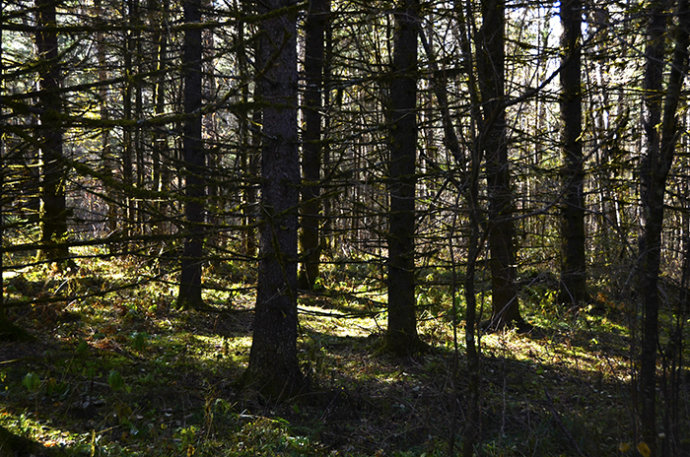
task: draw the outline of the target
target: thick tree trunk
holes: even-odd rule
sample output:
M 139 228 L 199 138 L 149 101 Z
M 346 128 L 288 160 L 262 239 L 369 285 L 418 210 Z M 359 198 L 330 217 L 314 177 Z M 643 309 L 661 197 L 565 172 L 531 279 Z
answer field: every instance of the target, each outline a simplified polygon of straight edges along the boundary
M 258 13 L 263 17 L 259 23 L 259 52 L 257 56 L 258 81 L 263 108 L 261 170 L 261 230 L 257 293 L 253 337 L 248 370 L 244 378 L 270 398 L 281 398 L 297 392 L 303 385 L 303 378 L 299 370 L 296 347 L 297 331 L 297 234 L 299 187 L 300 178 L 297 130 L 297 97 L 296 12 L 292 0 L 268 0 L 257 3 Z
M 201 96 L 202 92 L 201 77 L 201 60 L 202 55 L 201 28 L 193 25 L 199 25 L 201 20 L 200 7 L 200 0 L 187 0 L 183 3 L 185 23 L 192 26 L 185 29 L 183 53 L 184 105 L 185 119 L 183 129 L 183 154 L 185 185 L 185 242 L 181 261 L 182 265 L 178 303 L 179 307 L 197 308 L 202 306 L 201 287 L 201 269 L 202 264 L 205 180 L 205 156 L 202 138 Z
M 42 249 L 40 255 L 44 259 L 54 261 L 65 261 L 70 254 L 65 242 L 67 237 L 67 215 L 65 193 L 67 170 L 63 157 L 63 135 L 60 118 L 62 109 L 60 90 L 61 71 L 59 62 L 58 41 L 56 26 L 56 2 L 52 0 L 36 0 L 38 29 L 36 37 L 36 43 L 40 61 L 38 66 L 40 94 L 39 98 L 40 116 L 40 152 L 41 158 L 40 221 Z
M 303 136 L 302 177 L 301 228 L 299 240 L 301 249 L 301 267 L 299 273 L 299 286 L 304 289 L 312 289 L 319 274 L 320 250 L 319 234 L 320 190 L 320 178 L 322 158 L 321 124 L 324 54 L 324 40 L 331 0 L 311 0 L 305 26 L 305 87 L 303 112 L 306 126 Z
M 416 328 L 415 291 L 415 206 L 417 126 L 416 116 L 417 72 L 418 0 L 402 0 L 400 6 L 395 12 L 393 71 L 390 93 L 391 101 L 391 116 L 389 182 L 390 204 L 389 216 L 388 259 L 388 347 L 398 355 L 409 355 L 419 350 L 419 341 Z
M 477 35 L 477 59 L 478 81 L 481 95 L 484 121 L 479 141 L 486 157 L 486 167 L 488 202 L 489 209 L 488 213 L 491 280 L 492 284 L 492 308 L 491 327 L 496 328 L 514 324 L 523 325 L 519 310 L 516 283 L 515 248 L 514 244 L 513 199 L 510 182 L 505 111 L 504 71 L 505 11 L 504 0 L 483 0 L 481 4 L 482 14 L 482 26 Z
M 561 5 L 561 20 L 563 31 L 561 42 L 562 60 L 560 77 L 561 81 L 561 98 L 562 146 L 564 162 L 562 169 L 562 180 L 565 187 L 564 199 L 561 211 L 562 224 L 561 237 L 561 275 L 559 301 L 576 306 L 584 302 L 587 296 L 586 289 L 585 231 L 584 218 L 585 214 L 583 190 L 584 175 L 581 137 L 582 129 L 581 53 L 581 40 L 582 4 L 581 0 L 562 0 Z

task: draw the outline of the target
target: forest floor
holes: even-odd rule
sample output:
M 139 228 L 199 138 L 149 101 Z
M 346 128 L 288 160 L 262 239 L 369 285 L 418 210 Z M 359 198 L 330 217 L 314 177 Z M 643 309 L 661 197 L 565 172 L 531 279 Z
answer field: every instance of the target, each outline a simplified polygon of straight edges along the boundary
M 161 265 L 158 260 L 106 260 L 84 257 L 77 271 L 66 272 L 41 266 L 11 272 L 5 279 L 5 298 L 14 304 L 10 316 L 32 336 L 31 340 L 0 343 L 0 427 L 42 445 L 23 455 L 129 456 L 441 456 L 461 448 L 466 402 L 466 375 L 462 324 L 454 340 L 453 321 L 462 322 L 463 302 L 453 320 L 447 274 L 428 270 L 419 281 L 419 333 L 430 349 L 418 358 L 402 360 L 383 353 L 382 337 L 386 319 L 380 266 L 367 262 L 327 265 L 318 292 L 299 296 L 299 357 L 312 388 L 299 396 L 280 403 L 266 401 L 237 382 L 246 367 L 250 348 L 253 298 L 253 273 L 231 262 L 205 269 L 204 280 L 210 312 L 182 311 L 174 309 L 176 287 L 171 265 Z M 527 281 L 521 299 L 524 317 L 535 327 L 531 333 L 501 332 L 481 336 L 481 441 L 477 450 L 484 456 L 592 456 L 639 455 L 633 437 L 631 370 L 631 309 L 599 292 L 594 304 L 574 312 L 554 306 L 549 281 Z M 69 301 L 51 301 L 61 294 L 72 297 Z M 683 445 L 690 448 L 687 435 Z

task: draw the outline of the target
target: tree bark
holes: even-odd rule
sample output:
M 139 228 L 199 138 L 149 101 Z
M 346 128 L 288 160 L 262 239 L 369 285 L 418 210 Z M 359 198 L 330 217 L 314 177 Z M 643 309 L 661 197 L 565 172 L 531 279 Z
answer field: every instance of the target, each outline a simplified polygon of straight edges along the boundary
M 39 99 L 41 185 L 40 192 L 40 222 L 42 247 L 40 255 L 44 260 L 64 262 L 68 259 L 69 251 L 66 243 L 67 233 L 67 214 L 65 192 L 67 177 L 67 170 L 63 157 L 63 133 L 61 123 L 62 102 L 60 94 L 61 72 L 58 49 L 58 39 L 56 25 L 56 2 L 52 0 L 36 0 L 37 27 L 36 42 L 39 59 L 38 71 L 40 92 Z
M 297 392 L 303 385 L 303 378 L 298 365 L 296 344 L 297 334 L 297 232 L 300 171 L 297 139 L 297 98 L 296 9 L 293 0 L 269 0 L 256 3 L 260 17 L 259 26 L 259 51 L 257 57 L 258 86 L 263 110 L 261 157 L 261 230 L 257 293 L 253 337 L 248 370 L 244 379 L 255 386 L 265 395 L 272 398 L 283 398 Z
M 484 122 L 479 141 L 486 158 L 486 172 L 488 199 L 488 221 L 492 294 L 492 313 L 490 327 L 495 328 L 516 324 L 520 326 L 524 324 L 519 312 L 519 303 L 517 294 L 515 256 L 513 210 L 513 198 L 510 184 L 505 109 L 504 69 L 505 55 L 504 45 L 505 39 L 505 9 L 504 0 L 482 0 L 481 5 L 483 23 L 476 37 L 478 82 L 481 96 Z
M 110 129 L 104 128 L 101 133 L 101 174 L 106 178 L 104 181 L 104 189 L 107 189 L 107 182 L 112 176 L 113 171 L 116 167 L 116 161 L 112 153 L 112 149 L 110 145 Z M 105 83 L 108 78 L 106 42 L 106 34 L 102 32 L 97 32 L 96 37 L 96 53 L 98 65 L 98 76 L 99 82 Z M 110 118 L 108 88 L 104 85 L 98 90 L 99 98 L 99 112 L 101 120 L 107 120 Z M 117 229 L 117 204 L 111 200 L 107 200 L 107 206 L 106 225 L 108 234 L 114 233 Z M 98 15 L 104 19 L 106 10 L 103 6 L 101 0 L 94 0 L 94 7 Z
M 185 30 L 183 52 L 184 110 L 186 115 L 183 128 L 183 158 L 185 182 L 185 242 L 181 261 L 182 267 L 179 293 L 177 303 L 181 308 L 200 308 L 203 304 L 201 294 L 201 270 L 203 257 L 205 174 L 205 156 L 202 135 L 201 97 L 202 93 L 201 68 L 202 56 L 200 0 L 186 0 L 183 4 L 185 22 L 189 27 Z
M 389 184 L 390 202 L 388 248 L 388 319 L 387 342 L 390 349 L 398 355 L 409 355 L 419 350 L 419 341 L 416 328 L 415 273 L 415 206 L 417 126 L 416 113 L 417 79 L 417 48 L 419 8 L 417 0 L 402 0 L 394 14 L 395 18 L 393 72 L 390 91 L 391 103 L 391 114 Z
M 668 174 L 673 161 L 679 133 L 677 115 L 683 81 L 688 70 L 688 32 L 690 28 L 690 20 L 687 0 L 680 0 L 676 12 L 680 22 L 674 37 L 675 47 L 666 89 L 663 89 L 665 46 L 667 30 L 669 2 L 665 0 L 655 0 L 649 5 L 645 57 L 645 74 L 643 90 L 645 147 L 640 167 L 642 215 L 642 233 L 639 246 L 639 272 L 643 303 L 642 344 L 639 379 L 641 394 L 640 418 L 642 438 L 650 447 L 652 455 L 656 455 L 656 370 L 657 348 L 659 336 L 658 319 L 660 301 L 658 287 L 661 255 L 661 240 L 664 212 L 664 195 Z
M 131 196 L 134 183 L 133 148 L 133 130 L 131 125 L 125 125 L 123 129 L 123 142 L 121 154 L 122 172 L 122 180 L 124 191 L 122 197 L 122 203 L 124 204 L 122 222 L 122 235 L 128 240 L 133 236 L 133 229 L 135 221 L 135 204 Z M 134 17 L 138 8 L 138 0 L 127 0 L 127 27 L 125 31 L 123 47 L 124 72 L 123 93 L 123 116 L 125 120 L 132 120 L 133 61 L 134 44 L 134 35 L 132 29 L 136 21 Z M 126 240 L 121 247 L 124 253 L 128 254 L 130 242 Z
M 300 233 L 301 263 L 298 280 L 299 286 L 304 289 L 313 289 L 316 279 L 319 275 L 320 249 L 319 230 L 320 216 L 320 180 L 322 157 L 321 123 L 324 56 L 324 40 L 331 0 L 311 0 L 305 26 L 305 56 L 304 60 L 305 82 L 304 105 L 303 110 L 306 127 L 303 136 L 302 176 L 301 229 Z
M 584 221 L 585 212 L 583 190 L 584 177 L 582 145 L 581 141 L 582 125 L 581 56 L 581 44 L 582 0 L 562 0 L 560 13 L 563 30 L 561 41 L 562 60 L 560 77 L 561 85 L 561 96 L 560 103 L 561 109 L 562 147 L 564 163 L 562 167 L 562 181 L 565 187 L 564 200 L 561 209 L 562 226 L 561 231 L 561 272 L 559 302 L 578 306 L 586 300 L 585 226 Z
M 156 72 L 158 72 L 153 92 L 154 110 L 154 115 L 162 115 L 165 111 L 165 96 L 166 66 L 168 43 L 167 31 L 156 31 L 152 40 L 156 47 Z M 152 134 L 152 185 L 154 192 L 161 193 L 167 190 L 168 183 L 163 180 L 163 168 L 168 166 L 165 161 L 169 156 L 168 138 L 164 128 L 154 127 Z M 153 206 L 153 217 L 151 230 L 155 234 L 161 234 L 169 232 L 166 222 L 168 209 L 164 199 L 159 196 Z M 158 17 L 160 22 L 167 25 L 169 6 L 169 0 L 148 0 L 148 7 L 153 17 Z

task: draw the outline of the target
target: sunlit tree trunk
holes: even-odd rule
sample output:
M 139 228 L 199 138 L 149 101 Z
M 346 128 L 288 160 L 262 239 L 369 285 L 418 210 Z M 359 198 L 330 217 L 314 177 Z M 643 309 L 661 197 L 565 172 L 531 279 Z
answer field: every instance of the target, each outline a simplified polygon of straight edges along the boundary
M 299 187 L 300 178 L 297 129 L 297 95 L 296 10 L 292 0 L 268 0 L 256 3 L 261 19 L 259 23 L 259 46 L 257 58 L 258 83 L 263 111 L 261 157 L 261 230 L 257 293 L 252 344 L 246 381 L 270 397 L 284 397 L 296 392 L 304 383 L 298 364 L 296 344 L 297 334 L 297 234 Z
M 390 91 L 391 102 L 390 119 L 391 126 L 390 137 L 389 190 L 390 198 L 388 248 L 388 345 L 393 352 L 402 355 L 408 355 L 420 349 L 416 326 L 415 275 L 415 205 L 417 126 L 416 116 L 417 72 L 418 5 L 417 0 L 401 0 L 394 14 L 395 19 L 393 69 Z
M 184 225 L 185 239 L 182 257 L 182 267 L 178 300 L 178 306 L 182 307 L 199 308 L 202 304 L 201 289 L 205 182 L 205 156 L 202 135 L 201 97 L 202 93 L 201 72 L 202 53 L 200 0 L 187 0 L 183 3 L 184 11 L 184 21 L 187 26 L 184 36 L 183 55 L 184 107 L 185 117 L 183 129 L 183 157 L 185 184 L 185 196 L 184 207 L 185 221 Z
M 39 103 L 40 137 L 39 141 L 41 158 L 40 219 L 42 249 L 40 254 L 43 259 L 54 261 L 65 261 L 69 254 L 66 243 L 67 233 L 67 216 L 65 194 L 67 171 L 63 156 L 63 133 L 61 125 L 62 106 L 60 92 L 61 72 L 58 49 L 58 39 L 56 25 L 56 0 L 37 0 L 36 5 L 37 27 L 36 42 L 39 59 L 38 71 L 40 92 Z

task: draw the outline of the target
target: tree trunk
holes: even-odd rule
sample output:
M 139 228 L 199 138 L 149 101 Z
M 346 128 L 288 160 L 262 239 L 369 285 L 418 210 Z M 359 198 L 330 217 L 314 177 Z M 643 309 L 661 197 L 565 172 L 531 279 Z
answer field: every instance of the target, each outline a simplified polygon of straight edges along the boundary
M 132 237 L 135 217 L 134 202 L 131 196 L 134 181 L 132 129 L 131 125 L 125 125 L 123 129 L 123 141 L 121 158 L 122 166 L 122 183 L 124 188 L 122 201 L 124 205 L 123 212 L 124 213 L 122 235 L 128 240 Z M 132 28 L 136 22 L 134 18 L 137 8 L 136 2 L 140 0 L 127 0 L 127 30 L 125 30 L 123 55 L 124 65 L 123 100 L 123 116 L 125 120 L 132 120 L 132 94 L 133 64 L 132 59 L 134 43 Z M 123 252 L 127 254 L 129 250 L 129 240 L 122 243 Z
M 156 48 L 156 80 L 153 92 L 154 110 L 155 115 L 162 115 L 165 111 L 165 81 L 168 40 L 167 31 L 156 31 L 153 38 Z M 166 159 L 169 155 L 168 138 L 164 128 L 154 127 L 152 134 L 152 187 L 155 193 L 162 193 L 167 190 L 167 183 L 163 179 L 163 167 L 167 167 Z M 159 194 L 153 208 L 152 225 L 151 229 L 154 234 L 168 233 L 168 228 L 164 221 L 167 219 L 168 208 L 164 198 Z M 153 18 L 158 17 L 160 22 L 166 24 L 168 20 L 169 0 L 149 0 L 148 5 Z
M 323 135 L 321 144 L 322 152 L 322 166 L 325 184 L 330 188 L 330 180 L 326 180 L 332 175 L 331 170 L 331 152 L 330 143 L 327 137 L 330 130 L 330 106 L 331 98 L 330 93 L 332 86 L 332 76 L 331 76 L 333 49 L 333 32 L 330 19 L 330 16 L 325 25 L 324 38 L 325 42 L 323 68 L 323 81 L 322 85 L 323 91 L 323 105 L 326 109 L 323 121 Z M 329 256 L 333 254 L 332 203 L 332 198 L 327 192 L 321 196 L 322 207 L 321 210 L 323 223 L 320 232 L 320 251 Z
M 661 240 L 664 211 L 664 195 L 667 177 L 674 158 L 675 148 L 679 134 L 677 112 L 683 81 L 688 68 L 688 32 L 690 21 L 687 0 L 680 0 L 677 11 L 679 22 L 674 39 L 675 47 L 666 89 L 663 91 L 663 81 L 668 2 L 663 0 L 656 0 L 650 4 L 647 32 L 647 44 L 645 52 L 644 115 L 645 148 L 640 167 L 643 228 L 640 240 L 639 270 L 644 312 L 643 319 L 642 353 L 640 362 L 641 416 L 642 438 L 651 449 L 652 455 L 656 455 L 656 363 L 659 334 L 658 324 L 659 304 L 658 280 L 660 268 Z
M 239 154 L 241 154 L 242 173 L 244 178 L 243 185 L 242 223 L 243 227 L 242 231 L 244 254 L 249 258 L 254 257 L 256 253 L 255 214 L 257 197 L 255 184 L 253 180 L 257 173 L 257 153 L 260 141 L 260 136 L 257 131 L 256 127 L 249 127 L 260 125 L 260 109 L 255 103 L 251 123 L 249 110 L 250 104 L 250 86 L 248 82 L 250 78 L 247 44 L 245 33 L 245 15 L 251 12 L 244 9 L 243 2 L 236 0 L 237 7 L 243 14 L 238 15 L 236 27 L 238 31 L 236 37 L 237 41 L 236 54 L 239 77 L 242 85 L 241 90 L 242 109 L 238 113 Z M 254 101 L 257 97 L 257 88 L 255 84 L 254 91 Z
M 330 5 L 330 0 L 311 0 L 305 26 L 305 48 L 304 69 L 305 73 L 304 116 L 306 126 L 303 136 L 301 221 L 300 243 L 302 260 L 299 275 L 299 286 L 304 289 L 313 289 L 316 279 L 319 275 L 320 247 L 319 237 L 320 187 L 320 177 L 322 158 L 321 124 L 324 54 L 324 40 Z
M 257 209 L 258 203 L 258 184 L 254 178 L 259 175 L 260 151 L 262 142 L 261 133 L 257 128 L 254 128 L 250 136 L 250 144 L 248 149 L 247 166 L 246 176 L 251 177 L 245 182 L 246 188 L 245 197 L 247 210 L 246 211 L 246 230 L 245 251 L 247 256 L 251 258 L 256 255 L 257 245 L 257 236 L 255 225 L 258 219 Z M 262 121 L 262 111 L 256 102 L 261 98 L 258 84 L 254 88 L 253 98 L 255 105 L 252 115 L 252 124 L 256 126 L 261 125 Z
M 524 322 L 520 315 L 516 284 L 515 248 L 514 244 L 513 199 L 510 183 L 510 176 L 507 149 L 507 134 L 506 130 L 504 80 L 505 76 L 504 66 L 505 56 L 504 46 L 505 36 L 505 6 L 503 0 L 483 0 L 481 4 L 483 24 L 477 35 L 477 66 L 479 87 L 481 95 L 484 121 L 479 141 L 486 157 L 486 167 L 488 202 L 488 211 L 490 262 L 492 290 L 492 313 L 490 327 L 497 328 L 514 324 L 521 326 Z
M 116 166 L 116 161 L 112 154 L 112 149 L 110 145 L 110 129 L 104 128 L 101 133 L 101 173 L 105 178 L 103 186 L 105 192 L 109 191 L 108 184 L 112 177 L 112 173 Z M 108 78 L 106 43 L 106 34 L 102 32 L 97 32 L 96 39 L 96 53 L 98 65 L 98 76 L 99 82 L 105 84 Z M 111 200 L 106 201 L 107 207 L 106 223 L 107 233 L 112 235 L 117 229 L 117 205 Z M 99 90 L 99 112 L 101 120 L 107 120 L 110 118 L 108 89 L 104 84 Z M 101 0 L 94 0 L 94 7 L 98 14 L 104 17 L 106 10 L 102 5 Z
M 202 122 L 204 138 L 206 167 L 207 172 L 205 183 L 207 195 L 205 205 L 207 230 L 205 240 L 207 252 L 212 247 L 219 247 L 221 231 L 218 230 L 221 221 L 220 216 L 223 212 L 222 177 L 219 173 L 222 155 L 220 146 L 221 140 L 216 121 L 217 114 L 214 110 L 203 115 Z M 203 93 L 207 94 L 208 100 L 213 100 L 217 97 L 218 87 L 216 79 L 216 66 L 218 62 L 215 55 L 216 49 L 214 28 L 204 28 L 202 33 L 203 61 L 202 70 L 204 77 Z M 213 11 L 213 0 L 203 0 L 202 9 L 209 12 Z
M 63 158 L 63 135 L 60 118 L 62 110 L 60 91 L 61 73 L 58 50 L 58 40 L 56 26 L 56 2 L 52 0 L 36 0 L 38 30 L 36 37 L 36 43 L 39 56 L 39 86 L 41 91 L 39 96 L 40 114 L 40 152 L 41 158 L 40 221 L 42 249 L 40 255 L 45 260 L 65 262 L 70 255 L 66 244 L 67 232 L 67 215 L 65 195 L 67 171 Z
M 184 109 L 186 115 L 183 128 L 183 158 L 185 182 L 185 202 L 184 206 L 185 220 L 185 242 L 181 261 L 182 267 L 179 293 L 177 303 L 181 308 L 198 308 L 202 306 L 201 281 L 203 238 L 205 179 L 205 156 L 202 135 L 201 97 L 202 93 L 201 72 L 202 53 L 200 0 L 187 0 L 183 3 L 184 13 L 184 20 L 188 27 L 185 31 L 183 51 Z
M 409 355 L 419 350 L 419 341 L 416 328 L 415 291 L 415 193 L 416 177 L 415 172 L 417 137 L 416 106 L 417 84 L 417 70 L 418 6 L 417 0 L 403 0 L 394 14 L 396 23 L 394 38 L 393 72 L 390 91 L 391 103 L 391 118 L 389 180 L 390 206 L 389 214 L 388 263 L 388 347 L 398 355 Z
M 297 211 L 299 195 L 298 187 L 300 178 L 297 130 L 297 96 L 296 11 L 292 0 L 267 0 L 256 4 L 262 18 L 259 24 L 259 51 L 257 57 L 258 84 L 263 108 L 261 159 L 261 230 L 257 293 L 253 337 L 248 370 L 244 378 L 268 397 L 281 398 L 297 392 L 303 385 L 303 378 L 299 370 L 296 345 L 297 333 Z
M 143 24 L 141 17 L 140 0 L 136 0 L 132 3 L 133 9 L 131 12 L 131 17 L 133 21 L 132 38 L 134 57 L 133 68 L 135 69 L 134 88 L 134 119 L 139 120 L 143 118 L 143 65 L 142 56 L 143 50 L 142 45 L 141 28 Z M 144 188 L 144 145 L 141 125 L 136 125 L 133 130 L 133 136 L 134 158 L 136 166 L 136 175 L 135 186 L 138 191 Z M 143 234 L 145 229 L 144 220 L 144 202 L 139 198 L 135 198 L 133 202 L 134 214 L 134 221 L 136 229 L 136 233 Z
M 561 78 L 561 98 L 562 146 L 564 162 L 562 169 L 562 178 L 565 188 L 563 204 L 561 208 L 562 227 L 561 234 L 562 251 L 561 256 L 561 276 L 559 296 L 559 302 L 578 306 L 586 300 L 586 278 L 584 206 L 583 185 L 584 179 L 582 145 L 581 141 L 582 125 L 581 60 L 581 40 L 582 4 L 581 0 L 562 0 L 561 5 L 561 21 L 563 28 L 561 47 L 562 51 Z

